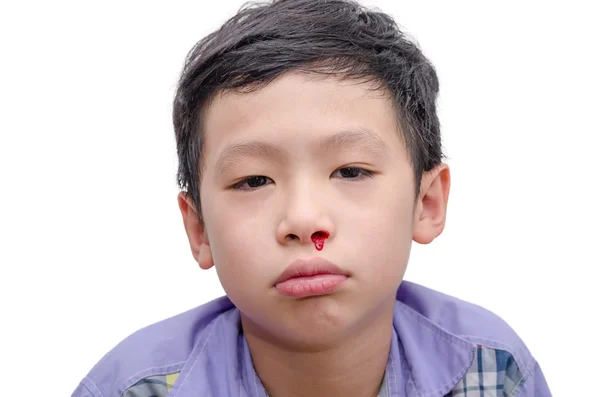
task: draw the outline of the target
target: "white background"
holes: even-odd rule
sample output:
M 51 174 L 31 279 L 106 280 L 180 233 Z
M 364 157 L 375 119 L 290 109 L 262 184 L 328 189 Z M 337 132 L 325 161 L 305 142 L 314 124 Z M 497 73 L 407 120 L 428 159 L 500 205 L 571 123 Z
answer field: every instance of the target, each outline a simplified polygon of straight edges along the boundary
M 3 395 L 67 396 L 105 352 L 135 330 L 203 303 L 223 293 L 214 270 L 202 273 L 192 258 L 176 202 L 176 152 L 170 112 L 174 89 L 185 55 L 192 45 L 238 10 L 241 1 L 192 1 L 169 2 L 113 1 L 95 2 L 37 1 L 8 3 L 0 5 L 0 287 Z M 597 172 L 599 95 L 598 12 L 593 2 L 452 2 L 373 0 L 367 3 L 390 13 L 418 42 L 437 68 L 441 84 L 439 114 L 453 178 L 447 228 L 441 237 L 429 246 L 415 245 L 406 278 L 483 306 L 502 316 L 524 339 L 540 363 L 555 396 L 586 396 L 597 395 L 599 315 L 600 292 L 597 283 L 600 179 Z

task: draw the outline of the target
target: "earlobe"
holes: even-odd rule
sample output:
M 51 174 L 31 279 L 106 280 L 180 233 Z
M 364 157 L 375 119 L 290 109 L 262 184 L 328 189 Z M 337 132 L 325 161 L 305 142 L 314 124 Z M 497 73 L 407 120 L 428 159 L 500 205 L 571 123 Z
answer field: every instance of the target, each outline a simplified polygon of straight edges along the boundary
M 214 265 L 211 249 L 209 245 L 207 244 L 202 244 L 200 247 L 197 259 L 199 265 L 201 269 L 207 270 L 213 267 Z
M 441 164 L 437 167 L 424 173 L 422 178 L 421 191 L 416 207 L 413 232 L 413 240 L 418 243 L 423 244 L 428 244 L 441 234 L 445 226 L 448 199 L 450 184 L 450 176 L 449 167 L 445 164 Z
M 199 218 L 199 217 L 192 201 L 186 192 L 180 192 L 178 195 L 178 203 L 181 213 L 185 229 L 189 242 L 193 257 L 202 269 L 208 269 L 213 266 L 212 255 L 210 250 L 208 238 L 206 234 L 204 225 Z

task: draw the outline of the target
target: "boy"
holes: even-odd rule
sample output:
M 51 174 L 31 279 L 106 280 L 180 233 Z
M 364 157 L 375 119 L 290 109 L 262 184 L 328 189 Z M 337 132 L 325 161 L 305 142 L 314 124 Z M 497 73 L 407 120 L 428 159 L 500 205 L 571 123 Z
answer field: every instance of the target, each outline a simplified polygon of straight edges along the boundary
M 136 332 L 108 353 L 79 384 L 74 397 L 309 396 L 428 396 L 551 396 L 539 367 L 519 337 L 501 319 L 482 308 L 402 280 L 413 240 L 424 245 L 434 240 L 444 229 L 450 182 L 449 167 L 444 163 L 435 101 L 439 86 L 435 70 L 415 44 L 406 39 L 388 15 L 368 10 L 349 0 L 277 0 L 243 9 L 220 29 L 199 42 L 189 54 L 176 93 L 173 114 L 179 160 L 178 181 L 182 189 L 178 201 L 194 258 L 204 270 L 215 266 L 227 296 Z

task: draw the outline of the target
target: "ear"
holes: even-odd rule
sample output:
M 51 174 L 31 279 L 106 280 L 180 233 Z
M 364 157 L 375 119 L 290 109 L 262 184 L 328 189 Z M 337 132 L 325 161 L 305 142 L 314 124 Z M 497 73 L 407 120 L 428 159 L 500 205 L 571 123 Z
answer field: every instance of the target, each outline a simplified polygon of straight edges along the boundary
M 420 193 L 415 206 L 415 210 L 413 226 L 413 240 L 418 243 L 423 244 L 428 244 L 441 234 L 445 226 L 447 207 L 450 185 L 450 174 L 449 167 L 445 164 L 441 164 L 431 170 L 424 173 L 422 177 Z
M 178 203 L 182 216 L 185 229 L 190 245 L 193 257 L 202 269 L 210 269 L 214 264 L 210 247 L 204 224 L 200 219 L 197 210 L 194 206 L 193 202 L 186 192 L 180 192 L 178 195 Z

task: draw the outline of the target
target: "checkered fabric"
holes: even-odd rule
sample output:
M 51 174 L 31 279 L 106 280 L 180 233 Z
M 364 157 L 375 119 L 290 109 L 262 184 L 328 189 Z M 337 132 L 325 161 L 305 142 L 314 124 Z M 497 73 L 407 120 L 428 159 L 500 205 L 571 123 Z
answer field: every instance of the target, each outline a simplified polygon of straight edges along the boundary
M 465 376 L 446 397 L 514 397 L 518 391 L 520 385 L 523 380 L 523 377 L 512 355 L 506 351 L 493 349 L 482 346 L 477 346 L 475 357 L 473 364 Z
M 178 376 L 180 372 L 168 374 L 153 376 L 142 379 L 123 393 L 121 397 L 166 397 Z

